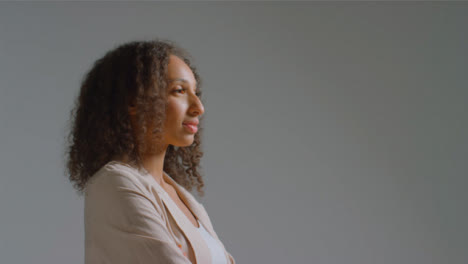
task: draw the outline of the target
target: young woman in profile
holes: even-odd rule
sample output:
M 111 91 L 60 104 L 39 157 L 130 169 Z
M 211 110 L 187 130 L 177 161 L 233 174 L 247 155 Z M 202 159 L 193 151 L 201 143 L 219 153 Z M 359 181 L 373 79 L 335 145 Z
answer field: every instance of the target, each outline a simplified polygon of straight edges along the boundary
M 201 80 L 186 51 L 169 40 L 152 40 L 126 43 L 115 48 L 96 61 L 84 78 L 71 117 L 71 130 L 68 137 L 69 145 L 66 152 L 67 164 L 67 175 L 80 194 L 84 194 L 85 254 L 85 263 L 140 264 L 180 264 L 187 263 L 208 264 L 235 263 L 234 259 L 217 236 L 204 206 L 189 192 L 195 184 L 202 197 L 204 183 L 198 169 L 203 153 L 200 148 L 200 123 L 204 110 L 200 95 Z

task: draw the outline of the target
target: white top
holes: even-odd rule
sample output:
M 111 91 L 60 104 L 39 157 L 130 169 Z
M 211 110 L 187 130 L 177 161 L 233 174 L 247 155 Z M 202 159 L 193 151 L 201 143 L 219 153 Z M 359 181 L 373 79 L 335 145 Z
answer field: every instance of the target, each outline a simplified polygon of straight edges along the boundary
M 205 241 L 210 250 L 211 254 L 212 264 L 227 264 L 227 262 L 226 258 L 224 254 L 224 251 L 220 244 L 213 238 L 203 226 L 203 225 L 198 219 L 199 227 L 197 229 L 200 233 Z

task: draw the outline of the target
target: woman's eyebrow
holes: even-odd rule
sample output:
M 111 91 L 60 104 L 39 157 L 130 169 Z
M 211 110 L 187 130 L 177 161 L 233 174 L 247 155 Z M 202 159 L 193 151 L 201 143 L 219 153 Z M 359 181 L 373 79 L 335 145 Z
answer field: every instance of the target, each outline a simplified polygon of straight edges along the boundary
M 171 79 L 168 81 L 173 82 L 180 81 L 185 83 L 189 83 L 189 81 L 185 79 L 181 78 L 177 78 L 175 79 Z
M 173 79 L 169 79 L 169 83 L 180 81 L 180 82 L 189 83 L 189 81 L 183 78 L 177 78 Z M 198 90 L 198 86 L 196 86 L 196 90 Z

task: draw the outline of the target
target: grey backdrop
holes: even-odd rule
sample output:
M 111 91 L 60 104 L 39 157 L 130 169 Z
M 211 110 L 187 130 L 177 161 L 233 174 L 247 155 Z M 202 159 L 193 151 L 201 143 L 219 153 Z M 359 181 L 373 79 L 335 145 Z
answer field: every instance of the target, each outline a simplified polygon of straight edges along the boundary
M 266 3 L 148 3 L 58 3 L 0 3 L 0 73 L 1 97 L 0 259 L 0 263 L 84 263 L 83 202 L 63 174 L 62 156 L 67 119 L 82 77 L 94 61 L 116 45 L 132 40 L 159 37 L 172 39 L 191 52 L 203 78 L 206 116 L 203 169 L 206 181 L 206 196 L 198 199 L 204 204 L 223 243 L 238 263 L 395 264 L 468 263 L 467 162 L 467 117 L 468 3 L 336 3 Z

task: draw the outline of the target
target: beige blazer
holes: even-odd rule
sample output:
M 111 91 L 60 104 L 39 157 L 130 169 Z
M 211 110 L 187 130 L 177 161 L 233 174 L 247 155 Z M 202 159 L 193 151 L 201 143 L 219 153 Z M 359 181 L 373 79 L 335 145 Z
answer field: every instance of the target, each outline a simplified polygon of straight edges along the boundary
M 150 174 L 133 166 L 115 161 L 111 161 L 94 174 L 85 187 L 84 219 L 85 229 L 85 264 L 107 263 L 118 264 L 188 264 L 192 263 L 203 264 L 212 264 L 210 251 L 203 238 L 199 232 L 168 194 Z M 235 264 L 234 258 L 224 247 L 213 228 L 211 221 L 203 205 L 195 200 L 194 196 L 164 172 L 164 180 L 173 186 L 183 201 L 206 229 L 222 246 L 228 263 Z

